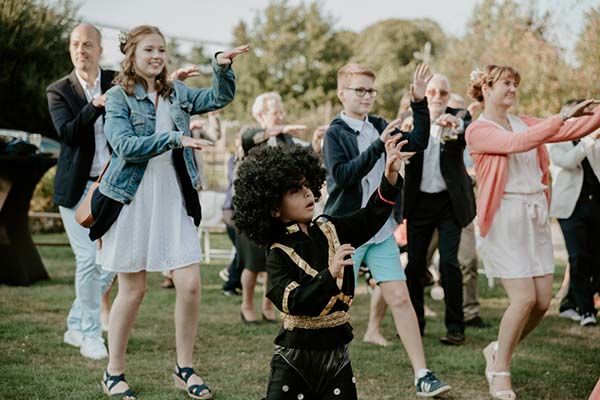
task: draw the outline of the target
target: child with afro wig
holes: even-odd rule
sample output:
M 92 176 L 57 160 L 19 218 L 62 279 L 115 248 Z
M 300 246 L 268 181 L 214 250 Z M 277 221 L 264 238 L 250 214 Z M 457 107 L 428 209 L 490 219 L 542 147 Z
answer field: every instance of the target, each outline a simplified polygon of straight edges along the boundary
M 270 278 L 267 289 L 267 296 L 282 313 L 282 327 L 276 339 L 267 392 L 266 400 L 301 399 L 357 399 L 357 394 L 347 346 L 353 337 L 348 311 L 353 299 L 355 281 L 352 257 L 354 249 L 369 240 L 384 224 L 391 212 L 401 189 L 403 180 L 399 172 L 409 154 L 399 152 L 406 142 L 399 135 L 386 143 L 386 166 L 379 188 L 371 197 L 365 207 L 343 217 L 321 216 L 313 220 L 315 204 L 326 175 L 317 156 L 309 149 L 298 146 L 274 147 L 262 147 L 253 149 L 240 165 L 234 185 L 234 221 L 236 228 L 257 244 L 268 248 L 266 268 Z

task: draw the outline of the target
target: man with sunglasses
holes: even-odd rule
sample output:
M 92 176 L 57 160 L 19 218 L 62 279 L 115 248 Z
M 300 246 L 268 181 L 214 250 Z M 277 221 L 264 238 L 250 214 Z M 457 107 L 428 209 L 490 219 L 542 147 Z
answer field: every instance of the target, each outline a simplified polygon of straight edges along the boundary
M 424 290 L 427 252 L 434 230 L 438 229 L 439 235 L 440 271 L 446 309 L 445 320 L 447 334 L 440 339 L 444 344 L 459 345 L 465 341 L 464 331 L 465 327 L 463 308 L 462 275 L 457 256 L 460 242 L 461 230 L 473 220 L 476 214 L 476 209 L 471 180 L 464 164 L 463 155 L 466 144 L 464 134 L 471 117 L 467 111 L 454 109 L 447 107 L 450 96 L 450 84 L 447 78 L 437 73 L 429 82 L 426 91 L 431 126 L 428 148 L 422 153 L 417 153 L 406 168 L 402 212 L 407 221 L 408 247 L 408 264 L 406 269 L 407 283 L 412 303 L 417 315 L 422 336 L 425 329 L 424 302 Z

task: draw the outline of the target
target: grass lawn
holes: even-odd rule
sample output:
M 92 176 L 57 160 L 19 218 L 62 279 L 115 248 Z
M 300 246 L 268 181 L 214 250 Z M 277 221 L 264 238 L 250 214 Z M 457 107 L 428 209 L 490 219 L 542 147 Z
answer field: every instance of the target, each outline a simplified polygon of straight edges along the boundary
M 99 382 L 106 361 L 93 361 L 83 358 L 76 349 L 62 343 L 66 315 L 73 299 L 74 260 L 69 247 L 41 247 L 40 251 L 52 279 L 29 287 L 0 287 L 0 399 L 102 399 Z M 202 307 L 195 365 L 220 400 L 261 399 L 266 386 L 273 340 L 278 328 L 272 325 L 242 326 L 239 315 L 239 297 L 226 297 L 221 294 L 218 272 L 223 266 L 223 261 L 202 265 Z M 586 399 L 600 376 L 600 327 L 582 329 L 578 324 L 557 317 L 557 305 L 553 304 L 548 316 L 518 350 L 513 361 L 513 384 L 520 399 Z M 174 290 L 160 289 L 161 275 L 149 273 L 147 293 L 129 343 L 127 378 L 140 399 L 187 399 L 186 394 L 174 388 L 170 372 L 173 368 L 175 347 L 173 322 Z M 467 343 L 460 347 L 447 347 L 439 343 L 438 338 L 445 333 L 443 322 L 443 303 L 429 299 L 429 304 L 439 317 L 429 320 L 424 343 L 429 366 L 443 379 L 452 385 L 451 399 L 490 399 L 483 373 L 484 361 L 480 350 L 495 337 L 501 313 L 507 303 L 502 287 L 488 288 L 483 276 L 480 280 L 482 315 L 495 328 L 467 330 Z M 386 349 L 362 343 L 368 312 L 368 295 L 358 295 L 352 307 L 352 318 L 356 338 L 350 348 L 360 399 L 415 399 L 411 368 L 400 341 L 396 339 L 392 319 L 388 312 L 384 325 L 384 334 L 393 344 Z M 35 239 L 47 241 L 66 239 L 61 235 L 40 235 Z M 555 278 L 555 290 L 559 286 L 565 268 L 559 267 Z

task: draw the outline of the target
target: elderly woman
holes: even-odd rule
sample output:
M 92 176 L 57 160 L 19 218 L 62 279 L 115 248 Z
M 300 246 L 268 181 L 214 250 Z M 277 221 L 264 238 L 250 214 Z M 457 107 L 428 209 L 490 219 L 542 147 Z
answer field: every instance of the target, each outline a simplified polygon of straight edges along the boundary
M 293 137 L 301 135 L 307 128 L 303 125 L 290 125 L 284 123 L 285 111 L 281 96 L 276 92 L 267 92 L 257 96 L 252 107 L 252 115 L 257 122 L 259 126 L 243 128 L 241 134 L 242 143 L 241 160 L 253 148 L 257 146 L 286 146 L 295 144 Z M 242 289 L 241 319 L 245 323 L 257 323 L 257 318 L 254 310 L 253 297 L 258 274 L 265 271 L 265 249 L 258 247 L 247 239 L 246 235 L 240 234 L 236 243 L 240 264 L 243 268 L 241 279 Z M 275 322 L 275 315 L 272 303 L 264 296 L 262 304 L 262 319 L 268 322 Z M 320 151 L 320 141 L 327 127 L 318 127 L 313 136 L 312 146 L 317 155 Z
M 240 160 L 253 148 L 260 145 L 274 146 L 279 145 L 294 145 L 292 134 L 297 134 L 303 132 L 305 127 L 301 125 L 283 125 L 283 119 L 285 115 L 282 99 L 277 92 L 268 92 L 257 96 L 252 107 L 252 115 L 258 123 L 258 127 L 250 127 L 242 128 L 241 136 L 242 140 L 242 148 Z M 245 323 L 258 323 L 254 308 L 254 291 L 259 273 L 265 272 L 265 249 L 254 244 L 243 234 L 238 235 L 236 245 L 240 264 L 243 269 L 241 276 L 242 291 L 241 320 Z M 275 322 L 275 314 L 272 303 L 265 297 L 263 297 L 262 306 L 262 317 L 264 321 Z

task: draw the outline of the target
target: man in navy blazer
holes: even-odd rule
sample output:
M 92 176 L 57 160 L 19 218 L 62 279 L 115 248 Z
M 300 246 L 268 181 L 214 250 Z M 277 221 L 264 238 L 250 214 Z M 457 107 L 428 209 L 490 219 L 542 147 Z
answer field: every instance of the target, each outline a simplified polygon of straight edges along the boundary
M 75 210 L 83 198 L 109 158 L 110 150 L 103 132 L 103 121 L 105 98 L 104 94 L 110 87 L 116 72 L 100 69 L 99 62 L 102 52 L 101 35 L 98 29 L 88 24 L 80 24 L 70 34 L 69 49 L 74 69 L 70 74 L 47 87 L 47 97 L 50 114 L 61 143 L 61 150 L 56 171 L 54 189 L 54 201 L 59 207 L 61 218 L 76 260 L 75 289 L 75 298 L 67 319 L 67 329 L 63 339 L 65 343 L 78 347 L 83 356 L 93 359 L 101 359 L 107 357 L 108 353 L 102 337 L 102 328 L 100 316 L 101 297 L 112 281 L 114 274 L 103 270 L 96 262 L 96 244 L 89 239 L 88 230 L 79 225 L 75 219 Z

